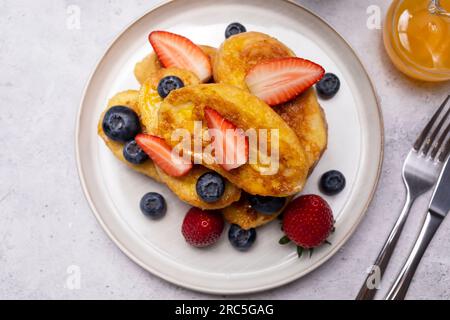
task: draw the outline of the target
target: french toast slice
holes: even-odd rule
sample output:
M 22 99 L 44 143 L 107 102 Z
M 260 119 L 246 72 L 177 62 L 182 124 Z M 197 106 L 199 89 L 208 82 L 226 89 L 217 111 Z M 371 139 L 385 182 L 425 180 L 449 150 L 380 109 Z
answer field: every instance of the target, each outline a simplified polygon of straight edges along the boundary
M 172 133 L 180 128 L 188 130 L 193 135 L 194 123 L 198 121 L 202 123 L 204 135 L 208 130 L 206 124 L 204 111 L 206 107 L 210 108 L 216 111 L 223 117 L 239 128 L 245 131 L 249 129 L 266 129 L 269 133 L 274 128 L 278 133 L 279 160 L 277 169 L 269 174 L 264 174 L 266 167 L 259 162 L 255 163 L 248 163 L 230 171 L 225 170 L 220 164 L 215 163 L 213 159 L 206 159 L 201 164 L 217 172 L 237 186 L 250 194 L 256 194 L 266 196 L 289 196 L 302 190 L 306 179 L 309 168 L 303 148 L 296 134 L 275 111 L 261 100 L 247 92 L 234 86 L 221 84 L 202 84 L 194 86 L 186 87 L 171 92 L 161 105 L 158 120 L 158 135 L 164 138 L 168 144 L 173 146 L 177 145 L 179 141 L 172 141 Z M 272 140 L 271 135 L 267 134 L 269 151 Z M 203 140 L 203 148 L 207 147 L 209 143 Z M 200 155 L 191 154 L 196 157 Z

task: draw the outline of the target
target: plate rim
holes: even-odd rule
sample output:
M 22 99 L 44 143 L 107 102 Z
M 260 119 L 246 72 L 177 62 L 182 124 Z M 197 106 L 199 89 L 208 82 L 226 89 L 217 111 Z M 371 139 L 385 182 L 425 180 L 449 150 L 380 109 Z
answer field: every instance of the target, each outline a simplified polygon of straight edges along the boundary
M 236 290 L 228 289 L 215 290 L 201 285 L 195 285 L 184 283 L 168 275 L 162 273 L 143 262 L 128 249 L 120 241 L 107 226 L 97 209 L 90 191 L 88 189 L 84 171 L 82 164 L 80 148 L 80 124 L 87 93 L 93 78 L 104 58 L 112 49 L 115 44 L 124 33 L 132 26 L 149 14 L 174 2 L 178 2 L 181 0 L 165 0 L 154 6 L 125 26 L 113 39 L 108 45 L 106 49 L 96 63 L 86 82 L 78 108 L 75 125 L 75 150 L 77 171 L 84 196 L 89 205 L 91 211 L 101 226 L 103 230 L 118 248 L 131 260 L 145 270 L 160 278 L 177 286 L 198 292 L 216 295 L 227 295 L 250 294 L 280 287 L 288 284 L 315 270 L 336 254 L 336 253 L 349 239 L 354 233 L 366 214 L 369 207 L 372 202 L 379 185 L 384 160 L 385 138 L 385 131 L 384 120 L 379 97 L 376 89 L 363 62 L 350 43 L 326 21 L 317 14 L 302 5 L 297 3 L 292 0 L 280 0 L 287 4 L 292 5 L 303 10 L 318 20 L 332 31 L 351 51 L 364 72 L 374 97 L 379 121 L 380 133 L 380 156 L 377 168 L 376 177 L 368 198 L 364 205 L 363 210 L 346 234 L 343 235 L 340 241 L 333 245 L 333 248 L 325 255 L 307 268 L 297 274 L 277 282 L 246 289 L 240 289 Z

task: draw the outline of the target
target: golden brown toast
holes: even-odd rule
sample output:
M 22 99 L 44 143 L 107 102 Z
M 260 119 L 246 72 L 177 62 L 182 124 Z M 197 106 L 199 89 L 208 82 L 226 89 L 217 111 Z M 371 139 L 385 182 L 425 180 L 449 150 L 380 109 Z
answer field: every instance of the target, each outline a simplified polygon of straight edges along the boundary
M 235 35 L 225 40 L 217 52 L 213 69 L 214 79 L 216 83 L 224 83 L 236 86 L 242 89 L 248 90 L 245 80 L 248 71 L 254 66 L 259 63 L 270 59 L 295 56 L 291 50 L 278 40 L 265 34 L 257 32 L 247 32 Z
M 282 118 L 296 133 L 306 153 L 310 169 L 312 171 L 326 149 L 328 138 L 328 126 L 326 120 L 325 114 L 318 101 L 315 89 L 311 88 L 293 100 L 274 109 Z
M 134 90 L 130 90 L 116 94 L 108 103 L 108 107 L 101 115 L 98 126 L 98 133 L 115 157 L 136 171 L 148 176 L 158 182 L 165 183 L 181 200 L 199 208 L 206 209 L 220 209 L 240 199 L 241 190 L 236 187 L 226 180 L 226 182 L 224 194 L 221 199 L 213 203 L 206 203 L 199 198 L 195 190 L 196 182 L 200 176 L 210 170 L 200 166 L 196 166 L 191 170 L 187 176 L 179 178 L 170 177 L 161 170 L 149 159 L 142 164 L 135 165 L 126 161 L 123 155 L 123 143 L 117 142 L 109 139 L 103 131 L 102 124 L 103 117 L 107 110 L 113 106 L 119 105 L 126 106 L 132 109 L 139 115 L 144 133 L 149 133 L 146 128 L 142 119 L 142 115 L 138 106 L 139 96 L 139 92 Z
M 112 97 L 109 101 L 106 110 L 102 114 L 99 120 L 98 127 L 98 135 L 102 138 L 106 145 L 111 151 L 114 155 L 114 156 L 134 170 L 143 174 L 159 182 L 161 180 L 154 164 L 151 160 L 149 160 L 141 164 L 133 164 L 129 162 L 124 158 L 123 154 L 123 150 L 124 144 L 119 142 L 113 141 L 107 137 L 103 130 L 102 123 L 105 113 L 113 106 L 119 105 L 128 107 L 132 109 L 140 116 L 138 105 L 139 92 L 135 90 L 130 90 L 121 92 Z
M 186 129 L 193 134 L 195 120 L 203 123 L 203 131 L 207 134 L 208 129 L 204 120 L 204 107 L 212 108 L 243 131 L 250 129 L 277 129 L 279 134 L 279 169 L 268 176 L 260 173 L 266 168 L 260 164 L 253 164 L 247 163 L 238 168 L 228 171 L 224 170 L 219 164 L 203 161 L 203 165 L 217 172 L 240 188 L 251 194 L 255 194 L 267 196 L 286 196 L 294 194 L 302 190 L 309 170 L 308 162 L 302 146 L 296 134 L 282 119 L 276 112 L 261 100 L 245 91 L 233 86 L 220 84 L 203 84 L 184 88 L 171 92 L 161 105 L 158 120 L 158 135 L 162 137 L 173 146 L 177 145 L 179 141 L 171 141 L 172 132 L 180 128 Z M 203 147 L 206 148 L 210 142 L 204 141 Z M 269 133 L 269 151 L 271 141 Z

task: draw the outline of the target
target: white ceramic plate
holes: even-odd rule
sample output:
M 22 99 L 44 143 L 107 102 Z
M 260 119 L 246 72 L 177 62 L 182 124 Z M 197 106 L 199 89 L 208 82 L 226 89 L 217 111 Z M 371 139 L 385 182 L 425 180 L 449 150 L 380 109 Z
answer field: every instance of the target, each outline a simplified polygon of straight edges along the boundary
M 363 67 L 351 48 L 331 27 L 309 11 L 293 3 L 277 0 L 191 0 L 178 0 L 161 5 L 133 23 L 116 39 L 99 63 L 89 82 L 81 105 L 77 124 L 76 141 L 78 167 L 83 188 L 90 205 L 97 218 L 110 237 L 131 259 L 152 273 L 181 286 L 204 292 L 226 294 L 248 293 L 276 287 L 299 278 L 321 265 L 341 247 L 358 225 L 373 195 L 378 179 L 382 160 L 383 142 L 382 121 L 374 90 Z M 330 101 L 321 101 L 329 123 L 329 147 L 306 185 L 304 193 L 318 193 L 317 182 L 321 174 L 330 169 L 337 169 L 343 172 L 348 180 L 346 190 L 337 196 L 326 198 L 332 206 L 336 220 L 336 231 L 331 237 L 332 246 L 324 246 L 316 251 L 311 258 L 298 259 L 293 245 L 281 246 L 277 242 L 282 235 L 278 221 L 258 229 L 258 238 L 252 250 L 246 253 L 236 252 L 228 242 L 226 231 L 217 245 L 207 249 L 195 249 L 186 244 L 180 232 L 181 223 L 188 206 L 180 201 L 166 188 L 130 170 L 113 157 L 96 133 L 97 121 L 109 98 L 119 91 L 140 88 L 133 75 L 133 66 L 152 50 L 146 39 L 150 31 L 160 29 L 182 34 L 197 43 L 218 47 L 224 39 L 224 31 L 227 25 L 235 20 L 243 23 L 249 30 L 265 32 L 284 42 L 300 56 L 315 61 L 339 76 L 342 82 L 341 91 Z M 168 203 L 168 214 L 159 222 L 149 221 L 139 211 L 139 201 L 142 195 L 153 190 L 164 195 Z

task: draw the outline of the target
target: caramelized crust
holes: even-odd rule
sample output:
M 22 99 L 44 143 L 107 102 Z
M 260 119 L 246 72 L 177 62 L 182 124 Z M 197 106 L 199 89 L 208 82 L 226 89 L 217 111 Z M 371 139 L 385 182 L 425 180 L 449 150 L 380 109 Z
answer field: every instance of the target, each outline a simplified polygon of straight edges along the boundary
M 98 125 L 98 135 L 102 138 L 106 145 L 111 151 L 117 159 L 129 166 L 130 168 L 147 176 L 159 182 L 161 182 L 154 163 L 150 159 L 141 164 L 133 164 L 129 162 L 124 158 L 123 154 L 123 150 L 124 144 L 119 142 L 113 141 L 107 137 L 103 130 L 102 123 L 105 114 L 111 107 L 119 105 L 122 106 L 126 106 L 132 109 L 140 116 L 138 105 L 138 100 L 139 92 L 134 90 L 130 90 L 121 92 L 112 97 L 109 101 L 106 110 L 102 114 L 99 120 Z
M 204 84 L 195 86 L 187 87 L 174 91 L 165 99 L 160 108 L 158 120 L 159 124 L 158 132 L 168 143 L 174 146 L 178 144 L 178 141 L 171 141 L 172 133 L 179 128 L 184 128 L 193 133 L 195 120 L 202 122 L 204 132 L 208 132 L 204 115 L 204 110 L 206 106 L 214 109 L 239 128 L 245 131 L 249 129 L 267 129 L 270 134 L 270 129 L 277 129 L 279 134 L 279 169 L 268 176 L 260 173 L 264 170 L 263 165 L 247 163 L 236 169 L 229 171 L 224 170 L 219 164 L 203 161 L 203 165 L 219 173 L 237 186 L 249 193 L 269 196 L 288 196 L 301 191 L 304 185 L 309 168 L 305 154 L 298 138 L 295 133 L 282 119 L 276 112 L 261 100 L 245 91 L 229 85 L 217 84 Z M 211 143 L 205 140 L 203 147 L 207 147 Z M 271 142 L 269 133 L 268 138 L 268 151 Z
M 318 102 L 315 90 L 312 88 L 291 101 L 274 109 L 282 118 L 294 131 L 298 136 L 307 156 L 309 166 L 312 170 L 321 157 L 327 146 L 328 134 L 328 128 L 324 112 Z

